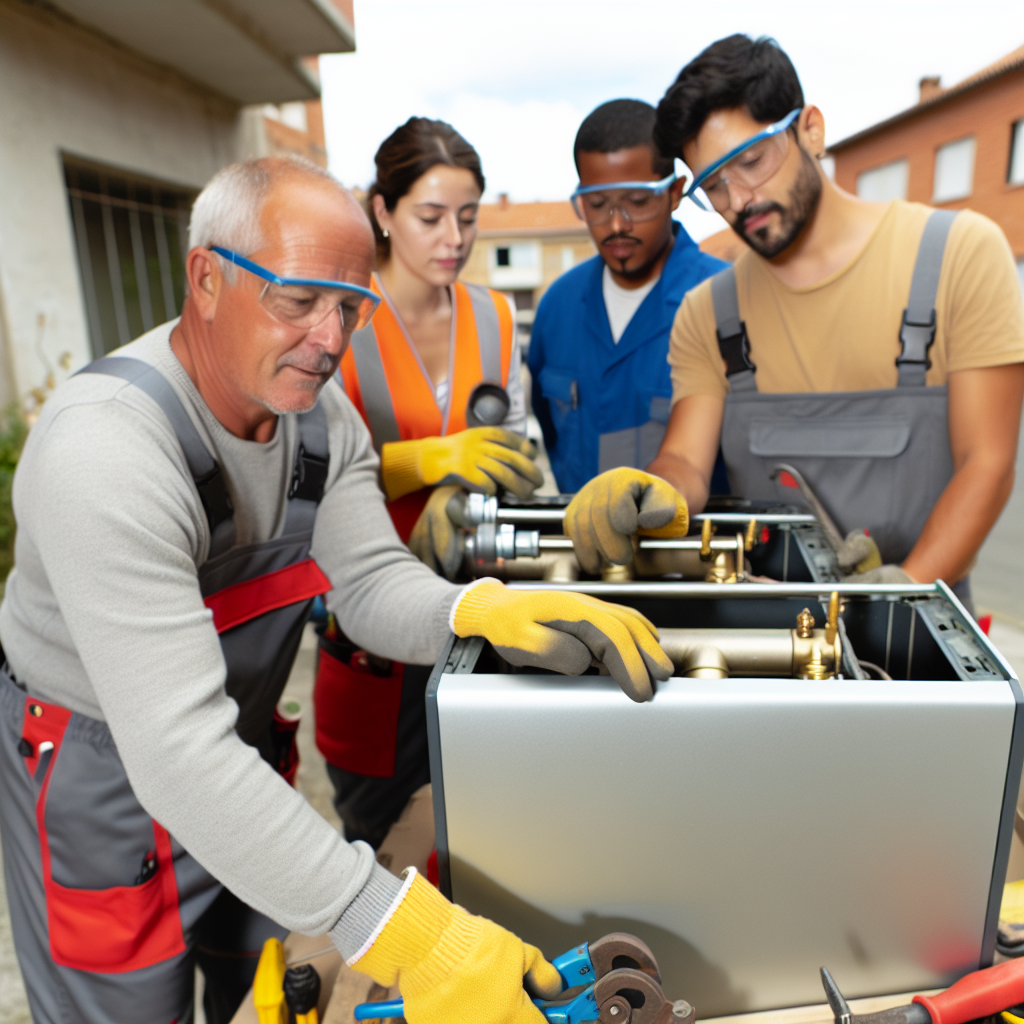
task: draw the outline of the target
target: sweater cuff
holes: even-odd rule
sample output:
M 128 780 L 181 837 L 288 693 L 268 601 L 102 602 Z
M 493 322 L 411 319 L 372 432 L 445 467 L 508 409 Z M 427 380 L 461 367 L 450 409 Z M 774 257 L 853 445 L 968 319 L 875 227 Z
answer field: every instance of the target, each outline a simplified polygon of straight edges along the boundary
M 405 495 L 422 489 L 425 485 L 421 477 L 420 464 L 420 445 L 418 441 L 400 441 L 384 444 L 381 451 L 381 477 L 387 497 L 393 501 Z
M 364 946 L 368 946 L 390 918 L 411 882 L 411 878 L 403 885 L 402 881 L 375 862 L 372 871 L 363 888 L 349 905 L 330 932 L 331 939 L 346 960 L 359 954 Z
M 467 585 L 456 598 L 451 608 L 448 621 L 450 630 L 460 637 L 474 635 L 477 628 L 482 625 L 484 615 L 493 606 L 493 600 L 488 600 L 486 595 L 493 592 L 490 586 L 485 592 L 469 597 L 477 588 L 485 584 L 492 584 L 504 590 L 504 584 L 492 577 L 482 577 Z

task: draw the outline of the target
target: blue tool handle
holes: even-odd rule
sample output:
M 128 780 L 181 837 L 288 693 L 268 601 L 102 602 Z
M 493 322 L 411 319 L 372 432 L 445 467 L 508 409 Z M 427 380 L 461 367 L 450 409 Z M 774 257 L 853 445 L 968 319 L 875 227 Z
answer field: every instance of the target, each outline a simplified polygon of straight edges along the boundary
M 585 942 L 555 958 L 552 962 L 553 966 L 557 969 L 563 981 L 563 988 L 571 988 L 583 984 L 589 984 L 595 980 L 594 969 L 589 950 L 589 943 Z
M 358 1021 L 400 1017 L 404 1014 L 404 1006 L 402 998 L 393 1001 L 364 1003 L 355 1006 L 354 1018 Z
M 589 943 L 583 943 L 551 961 L 562 977 L 564 989 L 594 982 L 594 970 L 589 951 Z M 566 1006 L 558 1007 L 547 1007 L 544 1000 L 533 1000 L 550 1024 L 577 1024 L 577 1021 L 595 1019 L 589 1016 L 579 1017 L 580 1012 L 593 1012 L 593 998 L 588 991 Z M 357 1021 L 399 1017 L 404 1013 L 403 999 L 388 1002 L 365 1003 L 355 1006 L 354 1016 Z

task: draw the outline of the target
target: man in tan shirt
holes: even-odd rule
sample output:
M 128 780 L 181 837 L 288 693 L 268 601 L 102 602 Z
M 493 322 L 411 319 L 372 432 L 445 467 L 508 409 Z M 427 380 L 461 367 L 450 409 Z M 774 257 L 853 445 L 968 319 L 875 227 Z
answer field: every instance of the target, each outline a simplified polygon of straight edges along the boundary
M 794 67 L 773 41 L 737 35 L 716 42 L 684 68 L 659 105 L 656 137 L 664 152 L 684 158 L 703 190 L 688 194 L 719 211 L 748 246 L 713 297 L 713 278 L 686 294 L 670 337 L 674 405 L 665 439 L 648 472 L 668 480 L 697 512 L 705 506 L 720 439 L 734 492 L 750 498 L 792 497 L 769 477 L 775 462 L 796 463 L 844 530 L 858 530 L 846 559 L 851 569 L 864 562 L 866 526 L 877 539 L 885 565 L 856 575 L 865 582 L 962 581 L 1012 490 L 1024 379 L 1024 309 L 1011 252 L 998 226 L 974 212 L 936 213 L 921 204 L 865 202 L 845 192 L 826 177 L 817 161 L 824 153 L 824 118 L 816 106 L 806 105 Z M 910 295 L 915 266 L 932 254 L 937 282 L 924 304 L 933 318 L 914 317 Z M 733 334 L 721 334 L 731 295 Z M 923 245 L 926 222 L 933 237 Z

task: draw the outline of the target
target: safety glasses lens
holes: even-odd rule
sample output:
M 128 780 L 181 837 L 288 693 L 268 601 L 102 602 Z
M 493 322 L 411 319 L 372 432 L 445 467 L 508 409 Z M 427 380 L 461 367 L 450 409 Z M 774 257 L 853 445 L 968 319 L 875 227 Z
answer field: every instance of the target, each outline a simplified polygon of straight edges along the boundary
M 648 221 L 663 215 L 665 211 L 665 197 L 668 190 L 640 189 L 589 192 L 573 197 L 573 204 L 578 216 L 590 225 L 598 226 L 608 223 L 612 218 L 616 209 L 623 217 L 633 223 Z
M 788 152 L 789 139 L 788 132 L 782 132 L 776 135 L 756 141 L 702 182 L 700 188 L 714 207 L 719 210 L 727 209 L 730 202 L 728 188 L 730 184 L 746 189 L 758 188 L 774 176 L 784 161 Z
M 358 292 L 344 289 L 299 285 L 277 285 L 269 282 L 263 290 L 260 299 L 261 303 L 270 314 L 282 322 L 294 326 L 308 329 L 321 323 L 337 309 L 344 332 L 350 333 L 365 327 L 370 321 L 377 305 L 373 299 Z

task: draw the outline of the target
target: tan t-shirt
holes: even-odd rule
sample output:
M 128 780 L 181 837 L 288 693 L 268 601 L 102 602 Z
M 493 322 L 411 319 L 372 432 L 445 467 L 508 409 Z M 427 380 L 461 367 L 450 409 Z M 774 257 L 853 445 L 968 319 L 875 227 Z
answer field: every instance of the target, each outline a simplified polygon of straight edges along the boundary
M 781 283 L 763 258 L 747 249 L 735 263 L 740 316 L 746 325 L 759 391 L 777 393 L 854 391 L 896 387 L 898 374 L 895 361 L 900 352 L 899 329 L 908 298 L 918 246 L 931 209 L 924 205 L 896 200 L 890 205 L 862 252 L 846 267 L 812 287 L 797 289 Z M 950 229 L 936 299 L 937 328 L 926 384 L 943 385 L 952 371 L 1024 362 L 1024 305 L 1011 251 L 1000 227 L 984 216 L 967 210 L 959 212 Z M 672 325 L 670 349 L 674 402 L 693 394 L 727 395 L 729 388 L 717 342 L 710 281 L 705 281 L 687 294 Z

